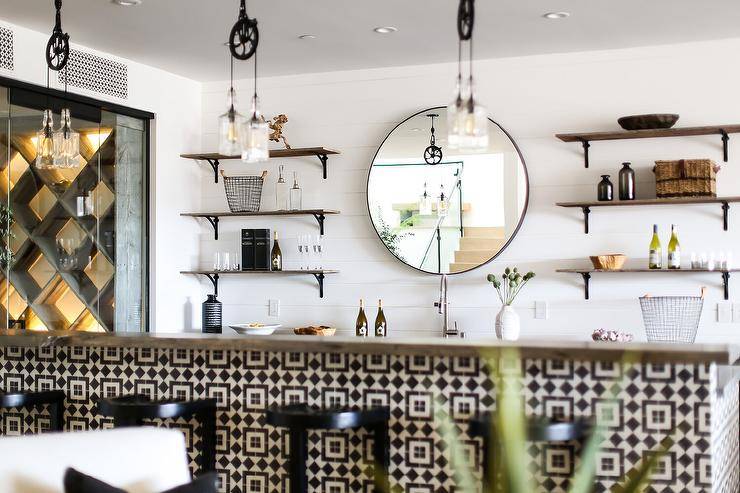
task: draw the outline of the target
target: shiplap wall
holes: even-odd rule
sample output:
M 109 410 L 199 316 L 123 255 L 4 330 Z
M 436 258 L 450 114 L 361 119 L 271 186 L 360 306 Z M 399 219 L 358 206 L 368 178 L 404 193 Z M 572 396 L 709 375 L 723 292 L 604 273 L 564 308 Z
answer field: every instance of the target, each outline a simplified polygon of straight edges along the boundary
M 493 320 L 499 304 L 485 276 L 513 264 L 538 274 L 515 303 L 523 322 L 522 338 L 584 339 L 598 327 L 630 330 L 645 339 L 637 296 L 644 294 L 698 294 L 702 284 L 710 288 L 698 340 L 705 341 L 740 341 L 740 324 L 716 324 L 717 305 L 722 299 L 720 274 L 593 276 L 591 301 L 584 301 L 581 276 L 555 273 L 555 269 L 588 265 L 589 254 L 624 252 L 635 266 L 644 264 L 653 223 L 659 223 L 665 246 L 671 222 L 678 224 L 686 263 L 690 251 L 732 250 L 740 264 L 740 213 L 731 210 L 731 230 L 723 233 L 720 206 L 629 208 L 593 211 L 590 236 L 584 235 L 580 210 L 556 208 L 555 202 L 594 199 L 600 174 L 611 173 L 615 180 L 622 161 L 633 161 L 638 175 L 638 197 L 654 197 L 652 166 L 654 159 L 708 157 L 721 161 L 720 136 L 594 143 L 591 149 L 591 169 L 584 170 L 580 145 L 560 143 L 553 135 L 559 132 L 615 129 L 617 116 L 650 112 L 678 112 L 683 126 L 740 122 L 740 67 L 729 62 L 740 50 L 740 39 L 702 43 L 479 61 L 475 66 L 480 99 L 489 106 L 492 117 L 512 134 L 524 154 L 531 182 L 529 210 L 517 238 L 497 260 L 475 271 L 450 278 L 451 317 L 471 337 L 492 334 Z M 448 103 L 456 71 L 453 64 L 271 77 L 260 81 L 260 95 L 266 115 L 288 114 L 285 133 L 293 147 L 324 145 L 342 150 L 342 155 L 330 158 L 328 180 L 322 180 L 317 159 L 273 160 L 261 166 L 226 163 L 229 174 L 249 174 L 265 168 L 270 172 L 262 207 L 271 208 L 278 163 L 298 172 L 306 206 L 340 209 L 341 216 L 327 218 L 325 267 L 341 269 L 340 274 L 327 277 L 325 298 L 320 300 L 312 277 L 227 277 L 219 286 L 225 322 L 272 321 L 268 316 L 268 299 L 281 300 L 280 322 L 289 325 L 321 323 L 348 329 L 353 327 L 359 298 L 367 300 L 372 319 L 377 298 L 382 298 L 392 334 L 438 335 L 441 321 L 432 305 L 437 298 L 438 278 L 405 267 L 389 254 L 373 230 L 366 211 L 366 176 L 372 157 L 386 134 L 401 120 L 420 109 Z M 223 219 L 220 240 L 215 243 L 209 224 L 202 224 L 199 255 L 181 267 L 210 266 L 215 250 L 237 250 L 240 227 L 264 227 L 278 230 L 287 267 L 297 260 L 296 234 L 317 231 L 313 218 L 256 220 Z M 216 118 L 224 111 L 226 82 L 203 84 L 203 150 L 217 149 Z M 208 210 L 227 210 L 222 184 L 214 185 L 208 164 L 201 164 L 202 188 L 192 202 Z M 730 144 L 730 162 L 719 175 L 718 191 L 724 195 L 740 195 L 740 146 L 733 137 Z M 237 82 L 242 111 L 246 113 L 252 80 Z M 549 319 L 534 319 L 534 303 L 538 300 L 549 302 Z M 739 275 L 732 291 L 740 293 Z M 202 281 L 204 295 L 211 286 Z

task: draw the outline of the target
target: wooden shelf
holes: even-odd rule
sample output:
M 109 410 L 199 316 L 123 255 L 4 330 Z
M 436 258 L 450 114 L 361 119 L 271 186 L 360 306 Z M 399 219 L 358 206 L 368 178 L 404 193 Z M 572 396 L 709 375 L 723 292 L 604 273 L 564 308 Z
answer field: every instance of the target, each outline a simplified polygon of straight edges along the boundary
M 271 216 L 313 216 L 319 224 L 320 235 L 324 235 L 324 224 L 326 215 L 333 215 L 340 214 L 338 210 L 320 209 L 307 209 L 305 210 L 269 211 L 251 212 L 212 212 L 190 213 L 181 213 L 180 215 L 184 217 L 206 218 L 213 227 L 215 240 L 218 240 L 219 228 L 219 222 L 221 217 L 248 217 Z
M 323 169 L 323 178 L 327 179 L 327 168 L 328 156 L 340 154 L 338 150 L 322 147 L 311 147 L 307 148 L 298 148 L 269 150 L 269 158 L 313 157 L 317 157 L 320 161 Z M 240 155 L 229 156 L 216 153 L 197 153 L 193 154 L 181 154 L 180 157 L 194 160 L 207 161 L 213 169 L 214 173 L 214 181 L 218 184 L 218 170 L 221 160 L 232 160 L 241 159 Z
M 180 274 L 189 275 L 201 275 L 207 277 L 212 283 L 214 287 L 214 294 L 218 296 L 218 283 L 221 275 L 281 275 L 285 276 L 294 275 L 313 275 L 318 283 L 319 287 L 319 295 L 321 299 L 325 295 L 323 290 L 325 275 L 338 273 L 338 270 L 330 270 L 323 269 L 319 270 L 293 270 L 271 271 L 221 271 L 207 270 L 185 271 L 180 271 Z
M 731 269 L 727 270 L 719 269 L 712 270 L 704 269 L 659 269 L 637 268 L 613 270 L 586 268 L 582 269 L 557 269 L 556 272 L 561 273 L 572 273 L 579 274 L 583 277 L 584 283 L 584 296 L 586 300 L 590 299 L 590 294 L 589 290 L 591 275 L 595 273 L 602 274 L 637 273 L 641 274 L 645 273 L 656 274 L 679 274 L 702 273 L 718 273 L 722 276 L 725 300 L 729 300 L 729 283 L 730 273 L 736 272 L 740 272 L 740 269 Z
M 669 205 L 682 205 L 721 204 L 723 213 L 723 226 L 725 231 L 728 231 L 730 203 L 735 203 L 740 202 L 740 196 L 733 196 L 729 197 L 702 197 L 682 198 L 648 199 L 616 201 L 594 201 L 572 202 L 562 202 L 556 203 L 557 206 L 568 208 L 580 208 L 584 216 L 584 226 L 585 234 L 589 234 L 589 217 L 592 207 L 615 207 L 638 206 Z
M 578 142 L 582 143 L 584 150 L 584 157 L 585 167 L 589 168 L 589 154 L 590 142 L 597 141 L 654 138 L 678 137 L 712 135 L 720 135 L 723 143 L 723 158 L 726 163 L 728 160 L 728 150 L 729 134 L 736 133 L 740 133 L 740 124 L 731 124 L 729 125 L 720 125 L 693 127 L 641 130 L 628 131 L 622 130 L 618 131 L 596 132 L 578 133 L 556 134 L 557 138 L 564 142 Z

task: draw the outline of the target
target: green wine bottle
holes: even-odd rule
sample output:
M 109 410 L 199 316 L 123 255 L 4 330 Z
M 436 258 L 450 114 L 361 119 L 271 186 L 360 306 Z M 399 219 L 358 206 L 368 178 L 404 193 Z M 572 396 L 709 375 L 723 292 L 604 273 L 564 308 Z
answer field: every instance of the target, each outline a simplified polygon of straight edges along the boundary
M 387 323 L 382 307 L 382 300 L 378 300 L 378 312 L 375 321 L 375 337 L 387 337 L 388 333 Z
M 668 269 L 681 269 L 681 253 L 680 244 L 677 235 L 677 228 L 675 224 L 672 227 L 672 231 L 670 240 L 668 246 L 668 256 L 667 265 Z
M 658 227 L 656 223 L 653 227 L 653 234 L 652 239 L 650 243 L 649 250 L 649 269 L 662 269 L 662 249 L 658 234 Z
M 364 311 L 364 303 L 361 298 L 359 311 L 356 322 L 356 336 L 361 337 L 368 337 L 368 321 Z

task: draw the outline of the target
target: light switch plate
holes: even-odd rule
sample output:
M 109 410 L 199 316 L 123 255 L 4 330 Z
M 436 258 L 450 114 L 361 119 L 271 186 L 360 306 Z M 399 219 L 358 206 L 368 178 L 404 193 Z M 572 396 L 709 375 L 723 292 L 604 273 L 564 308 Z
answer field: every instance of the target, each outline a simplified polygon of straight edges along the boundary
M 279 317 L 280 315 L 280 300 L 271 299 L 269 300 L 268 311 L 268 316 L 273 317 Z
M 740 303 L 737 303 L 733 304 L 733 322 L 736 323 L 740 323 Z
M 549 319 L 549 307 L 547 301 L 535 301 L 535 319 Z
M 718 303 L 717 308 L 718 311 L 717 320 L 720 323 L 731 323 L 733 318 L 733 308 L 731 303 L 726 302 Z

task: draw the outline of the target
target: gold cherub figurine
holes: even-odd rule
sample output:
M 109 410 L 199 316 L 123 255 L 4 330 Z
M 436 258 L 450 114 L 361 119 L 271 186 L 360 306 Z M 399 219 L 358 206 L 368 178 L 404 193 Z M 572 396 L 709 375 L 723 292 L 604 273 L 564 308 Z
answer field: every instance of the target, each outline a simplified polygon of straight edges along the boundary
M 292 148 L 288 143 L 285 137 L 282 135 L 283 125 L 288 122 L 288 117 L 284 114 L 280 114 L 280 115 L 273 117 L 271 122 L 268 123 L 271 132 L 269 136 L 270 141 L 280 142 L 281 139 L 287 150 Z

